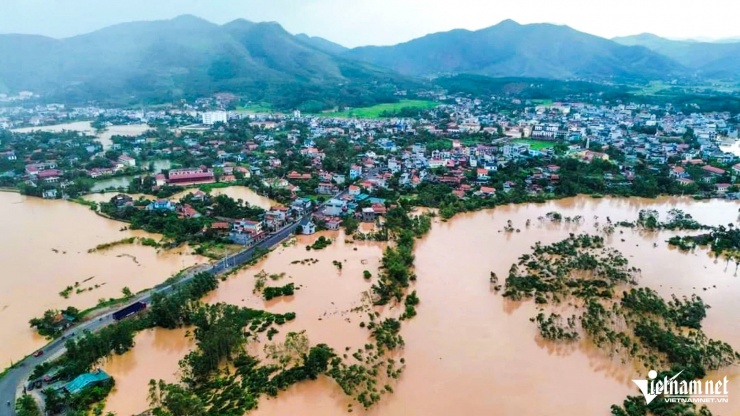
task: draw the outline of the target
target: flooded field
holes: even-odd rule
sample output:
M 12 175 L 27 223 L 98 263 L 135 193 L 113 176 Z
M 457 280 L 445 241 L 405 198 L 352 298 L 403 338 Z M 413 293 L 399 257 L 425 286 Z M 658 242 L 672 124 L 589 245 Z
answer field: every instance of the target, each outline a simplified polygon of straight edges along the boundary
M 28 127 L 16 129 L 12 131 L 24 133 L 36 131 L 60 132 L 65 130 L 82 132 L 93 136 L 97 136 L 98 140 L 103 146 L 104 149 L 109 149 L 112 145 L 111 137 L 115 135 L 128 136 L 136 136 L 150 129 L 149 125 L 143 124 L 109 126 L 104 132 L 97 134 L 90 122 L 81 121 L 70 123 L 46 126 L 34 127 Z
M 120 176 L 122 177 L 117 177 L 106 179 L 96 181 L 92 188 L 91 187 L 91 192 L 97 192 L 105 190 L 111 188 L 121 188 L 119 187 L 127 188 L 131 182 L 133 178 L 132 176 Z
M 179 369 L 178 362 L 193 345 L 192 337 L 186 337 L 187 329 L 163 330 L 147 330 L 137 334 L 135 338 L 136 348 L 124 355 L 112 357 L 102 365 L 103 369 L 116 380 L 116 384 L 106 403 L 108 412 L 112 409 L 125 409 L 130 402 L 139 403 L 146 403 L 148 395 L 148 384 L 151 377 L 149 368 L 156 368 L 158 372 L 156 377 L 167 382 L 176 382 L 179 378 Z
M 162 253 L 152 248 L 139 245 L 124 245 L 88 254 L 88 250 L 102 244 L 133 236 L 158 236 L 142 232 L 119 231 L 125 224 L 97 216 L 85 206 L 61 200 L 45 200 L 27 197 L 14 193 L 0 192 L 0 244 L 3 248 L 0 255 L 3 272 L 0 281 L 0 330 L 4 335 L 0 344 L 0 367 L 5 368 L 11 360 L 17 360 L 46 344 L 45 340 L 35 335 L 28 325 L 29 319 L 42 315 L 45 310 L 74 306 L 81 310 L 94 306 L 100 298 L 120 297 L 122 288 L 127 286 L 134 292 L 153 286 L 185 267 L 208 261 L 202 257 L 189 255 L 190 249 Z M 74 289 L 67 300 L 58 294 L 68 286 L 73 286 L 78 281 L 80 289 L 93 289 L 77 294 Z
M 436 220 L 431 232 L 417 243 L 415 264 L 418 279 L 414 286 L 421 300 L 416 317 L 402 326 L 407 367 L 391 394 L 367 412 L 355 404 L 353 413 L 372 415 L 543 415 L 609 415 L 609 405 L 620 403 L 629 394 L 638 394 L 630 379 L 645 377 L 642 372 L 609 357 L 586 341 L 565 345 L 543 341 L 529 319 L 537 314 L 533 302 L 509 302 L 493 291 L 488 280 L 490 270 L 504 277 L 510 266 L 536 242 L 550 243 L 561 240 L 570 233 L 593 232 L 595 222 L 635 220 L 640 209 L 653 208 L 664 214 L 672 208 L 682 209 L 701 222 L 714 225 L 737 222 L 739 202 L 661 198 L 654 200 L 579 197 L 546 203 L 499 207 L 493 210 L 459 215 L 447 223 Z M 298 318 L 280 328 L 279 337 L 292 330 L 306 330 L 312 344 L 325 342 L 337 350 L 366 343 L 368 333 L 357 326 L 363 317 L 349 310 L 359 305 L 371 283 L 362 278 L 363 269 L 376 273 L 384 246 L 377 243 L 346 244 L 341 233 L 332 233 L 337 241 L 322 251 L 306 251 L 304 246 L 318 236 L 300 237 L 295 245 L 278 248 L 261 262 L 232 276 L 204 301 L 230 303 L 281 312 L 295 311 Z M 735 314 L 740 291 L 740 278 L 734 276 L 734 265 L 710 257 L 703 249 L 688 254 L 668 247 L 665 241 L 675 233 L 618 229 L 606 242 L 624 253 L 633 265 L 642 269 L 639 285 L 650 286 L 664 296 L 698 293 L 711 307 L 703 326 L 709 336 L 729 343 L 740 351 L 740 323 Z M 263 399 L 253 416 L 293 415 L 346 415 L 349 401 L 333 381 L 322 377 L 318 381 L 298 384 L 274 399 Z M 266 302 L 252 294 L 256 272 L 286 275 L 266 284 L 279 286 L 292 281 L 300 288 L 293 297 Z M 710 409 L 718 415 L 740 415 L 740 370 L 737 366 L 709 374 L 708 378 L 729 376 L 730 404 L 710 404 Z M 143 386 L 131 391 L 131 400 L 122 400 L 130 391 L 121 386 L 111 398 L 108 409 L 126 416 L 146 410 L 146 401 L 140 398 Z M 133 359 L 122 374 L 133 374 L 145 386 L 150 378 L 168 378 L 172 368 L 169 363 L 145 364 Z M 549 223 L 537 220 L 552 210 L 567 216 L 583 215 L 583 225 Z M 144 357 L 152 343 L 142 342 L 129 354 Z M 507 233 L 502 230 L 509 220 L 521 232 Z M 309 266 L 293 262 L 315 257 L 319 262 Z M 183 357 L 190 346 L 185 342 L 176 353 Z M 334 259 L 344 264 L 341 272 L 331 263 Z M 260 350 L 262 345 L 251 345 L 250 352 Z
M 223 188 L 215 188 L 210 192 L 212 196 L 226 195 L 236 200 L 240 199 L 252 205 L 267 209 L 277 204 L 278 203 L 268 198 L 260 195 L 250 188 L 245 186 L 235 185 Z M 168 198 L 168 199 L 176 201 L 190 193 L 197 191 L 197 188 L 188 188 L 180 192 L 175 194 Z

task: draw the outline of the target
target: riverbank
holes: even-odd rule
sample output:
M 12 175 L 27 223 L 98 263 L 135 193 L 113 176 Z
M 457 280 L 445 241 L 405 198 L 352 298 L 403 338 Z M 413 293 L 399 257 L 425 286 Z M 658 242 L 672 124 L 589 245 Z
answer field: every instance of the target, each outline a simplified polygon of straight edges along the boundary
M 148 247 L 136 245 L 115 247 L 104 252 L 88 253 L 89 248 L 130 237 L 161 239 L 161 236 L 140 231 L 122 230 L 122 223 L 94 215 L 88 207 L 66 201 L 31 198 L 12 192 L 0 192 L 0 243 L 4 248 L 0 254 L 0 262 L 3 266 L 5 279 L 0 279 L 0 329 L 5 335 L 4 342 L 0 344 L 0 367 L 4 367 L 46 344 L 46 340 L 36 335 L 27 325 L 30 318 L 41 316 L 46 309 L 63 309 L 69 306 L 85 309 L 96 307 L 101 299 L 119 298 L 124 286 L 135 292 L 160 284 L 164 276 L 170 276 L 194 264 L 209 262 L 204 257 L 190 254 L 187 247 L 160 253 Z M 74 285 L 79 282 L 81 293 L 72 293 L 67 300 L 58 294 L 65 288 Z
M 538 416 L 552 408 L 559 414 L 609 415 L 609 405 L 621 403 L 627 395 L 639 394 L 630 380 L 645 376 L 639 370 L 613 359 L 584 340 L 564 347 L 542 339 L 529 319 L 538 313 L 535 304 L 504 299 L 494 292 L 489 281 L 490 271 L 506 277 L 510 265 L 539 241 L 546 245 L 563 239 L 571 233 L 592 232 L 609 217 L 613 222 L 636 219 L 640 209 L 656 209 L 664 216 L 671 208 L 683 209 L 698 221 L 711 225 L 736 223 L 740 202 L 715 200 L 695 201 L 690 198 L 603 198 L 577 197 L 536 204 L 504 205 L 488 210 L 459 214 L 447 222 L 435 219 L 431 232 L 417 242 L 415 266 L 417 281 L 411 285 L 421 298 L 416 317 L 402 327 L 406 370 L 397 385 L 377 405 L 366 412 L 355 404 L 353 412 L 365 415 L 516 414 Z M 319 236 L 300 237 L 295 246 L 280 248 L 265 259 L 231 277 L 206 300 L 258 306 L 274 312 L 295 311 L 298 317 L 280 332 L 305 330 L 312 344 L 324 342 L 339 348 L 362 346 L 368 339 L 359 326 L 361 318 L 350 312 L 371 284 L 361 276 L 366 268 L 374 276 L 383 246 L 373 242 L 345 243 L 341 232 L 331 235 L 336 241 L 322 251 L 305 251 L 305 247 Z M 699 294 L 711 308 L 703 324 L 705 334 L 740 349 L 740 322 L 732 318 L 740 291 L 732 269 L 700 249 L 686 254 L 668 246 L 665 240 L 676 233 L 620 229 L 606 239 L 607 245 L 623 252 L 633 266 L 642 269 L 640 285 L 654 288 L 662 296 Z M 251 415 L 274 416 L 286 414 L 346 415 L 348 400 L 332 380 L 321 376 L 318 380 L 295 385 L 275 399 L 264 399 Z M 287 281 L 302 286 L 291 299 L 278 299 L 267 302 L 251 294 L 255 275 L 262 269 L 269 274 L 285 272 Z M 146 408 L 144 389 L 140 387 L 127 404 L 110 408 L 125 414 L 137 413 Z M 734 367 L 708 374 L 707 379 L 727 375 L 732 391 L 740 391 L 740 369 Z M 583 216 L 582 224 L 538 220 L 554 210 L 564 217 Z M 126 369 L 144 382 L 160 373 L 156 366 L 146 371 L 134 364 Z M 717 414 L 739 414 L 740 403 L 713 404 L 710 409 Z M 320 259 L 315 265 L 293 263 L 310 257 Z M 563 389 L 563 385 L 582 386 L 590 392 L 584 397 L 581 388 Z M 341 273 L 330 263 L 336 259 L 344 264 Z M 185 356 L 187 348 L 171 352 L 171 356 Z M 517 232 L 505 232 L 509 220 Z M 128 393 L 119 389 L 116 398 Z M 265 345 L 251 345 L 260 351 Z M 147 354 L 143 348 L 135 354 Z

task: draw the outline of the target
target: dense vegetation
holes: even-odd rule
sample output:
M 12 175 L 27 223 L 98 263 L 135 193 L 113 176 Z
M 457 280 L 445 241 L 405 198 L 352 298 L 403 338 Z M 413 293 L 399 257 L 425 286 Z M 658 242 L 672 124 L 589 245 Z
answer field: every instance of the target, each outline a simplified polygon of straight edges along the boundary
M 80 316 L 80 311 L 75 308 L 70 306 L 63 310 L 46 310 L 41 318 L 34 318 L 29 321 L 30 326 L 36 329 L 39 335 L 49 338 L 56 338 L 60 336 L 65 329 L 63 325 L 67 322 L 74 322 L 79 320 Z
M 567 239 L 545 246 L 538 243 L 532 248 L 532 252 L 521 256 L 518 263 L 511 265 L 503 296 L 516 300 L 532 298 L 542 307 L 541 311 L 532 321 L 536 322 L 541 335 L 546 339 L 568 341 L 578 338 L 582 331 L 594 344 L 610 356 L 641 363 L 645 369 L 662 368 L 676 373 L 682 370 L 696 378 L 701 378 L 710 370 L 715 370 L 736 363 L 740 357 L 729 344 L 708 338 L 701 330 L 701 322 L 706 316 L 707 305 L 697 295 L 666 301 L 650 288 L 635 287 L 640 271 L 629 266 L 627 259 L 615 250 L 605 248 L 602 236 L 570 235 Z M 615 415 L 642 415 L 649 409 L 653 414 L 678 415 L 692 406 L 657 401 L 648 406 L 639 407 L 631 397 L 624 402 L 624 409 L 614 405 L 612 410 Z M 564 324 L 559 314 L 543 312 L 549 303 L 564 305 L 575 312 Z M 649 213 L 641 213 L 639 223 L 648 228 L 656 228 L 660 226 Z M 695 225 L 683 216 L 673 215 L 691 228 Z M 618 296 L 616 290 L 622 287 L 629 287 Z M 580 331 L 576 325 L 576 321 L 580 321 Z M 655 413 L 659 408 L 662 413 Z
M 283 286 L 277 287 L 265 287 L 263 291 L 263 296 L 265 300 L 269 301 L 276 297 L 285 296 L 293 296 L 295 288 L 293 283 L 290 283 Z
M 42 416 L 41 410 L 38 406 L 34 398 L 28 394 L 24 394 L 18 398 L 15 404 L 15 409 L 18 416 Z

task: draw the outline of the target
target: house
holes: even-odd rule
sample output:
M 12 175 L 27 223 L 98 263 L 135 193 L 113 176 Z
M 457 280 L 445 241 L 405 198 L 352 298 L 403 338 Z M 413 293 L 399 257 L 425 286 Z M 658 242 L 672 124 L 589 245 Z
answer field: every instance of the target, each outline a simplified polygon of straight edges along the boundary
M 269 211 L 265 214 L 271 216 L 278 221 L 282 222 L 286 221 L 289 209 L 287 207 L 280 205 L 276 205 L 271 207 Z
M 110 202 L 114 205 L 119 209 L 121 209 L 128 206 L 133 206 L 133 199 L 131 196 L 124 194 L 119 194 L 111 198 Z
M 56 199 L 57 197 L 57 190 L 55 189 L 49 189 L 42 192 L 42 197 L 45 199 Z
M 489 172 L 487 169 L 483 168 L 478 168 L 476 169 L 477 175 L 477 180 L 480 181 L 486 181 L 490 179 Z
M 14 151 L 6 151 L 4 152 L 0 152 L 0 156 L 6 159 L 6 160 L 13 161 L 17 160 L 17 157 Z
M 360 166 L 356 165 L 352 165 L 350 169 L 349 174 L 350 180 L 354 180 L 362 176 L 362 169 Z
M 503 191 L 507 193 L 513 190 L 515 186 L 515 183 L 512 181 L 505 181 L 503 185 Z
M 286 177 L 291 180 L 307 180 L 311 179 L 311 174 L 309 173 L 301 174 L 295 171 L 291 171 Z
M 49 169 L 38 172 L 37 176 L 39 180 L 44 180 L 45 182 L 52 183 L 58 182 L 62 174 L 62 172 L 56 169 Z
M 91 373 L 87 373 L 80 375 L 64 386 L 64 390 L 71 395 L 75 395 L 87 389 L 110 381 L 111 377 L 104 371 L 99 369 Z
M 160 187 L 164 186 L 167 182 L 165 175 L 160 173 L 155 175 L 155 185 L 156 187 Z
M 724 174 L 725 170 L 710 165 L 706 165 L 701 168 L 706 172 L 707 172 L 711 175 L 716 176 L 720 176 Z
M 358 186 L 354 185 L 350 185 L 348 189 L 348 191 L 349 195 L 356 196 L 360 194 L 361 192 L 361 188 Z
M 491 196 L 495 195 L 495 188 L 482 186 L 479 191 L 481 195 L 486 196 Z
M 716 184 L 715 185 L 715 189 L 718 194 L 725 194 L 728 190 L 731 185 L 732 184 L 726 183 L 718 183 Z
M 336 189 L 334 185 L 330 183 L 326 182 L 327 183 L 320 183 L 316 191 L 320 194 L 331 195 L 335 193 Z
M 252 234 L 258 234 L 262 232 L 262 223 L 259 221 L 255 221 L 243 219 L 234 223 L 234 226 L 243 229 L 243 230 Z
M 376 217 L 375 211 L 374 211 L 372 207 L 367 207 L 362 209 L 361 216 L 363 222 L 374 222 Z
M 678 178 L 677 181 L 678 184 L 683 186 L 687 186 L 694 183 L 694 181 L 690 179 L 686 178 Z
M 312 201 L 307 198 L 296 198 L 291 205 L 291 209 L 299 215 L 302 215 L 309 212 L 312 206 Z
M 127 155 L 120 155 L 118 159 L 118 163 L 121 165 L 125 167 L 135 167 L 136 165 L 136 160 L 133 158 Z
M 183 204 L 185 205 L 182 205 L 177 208 L 177 212 L 179 213 L 181 218 L 195 218 L 200 217 L 200 213 L 197 212 L 192 206 L 188 204 Z
M 341 224 L 342 220 L 338 218 L 330 218 L 326 220 L 325 225 L 326 229 L 331 230 L 338 230 Z
M 323 214 L 327 216 L 339 216 L 345 214 L 347 211 L 347 202 L 342 200 L 333 198 L 326 202 Z
M 675 166 L 669 171 L 669 176 L 673 178 L 684 178 L 688 177 L 688 175 L 683 167 L 679 166 Z
M 316 232 L 316 228 L 314 223 L 310 221 L 306 223 L 301 225 L 301 233 L 304 235 L 311 235 L 315 233 Z
M 160 199 L 153 202 L 146 206 L 146 211 L 175 211 L 176 207 L 174 203 L 169 200 L 165 199 Z
M 372 204 L 371 208 L 372 208 L 376 216 L 386 215 L 387 214 L 387 210 L 385 206 L 381 203 L 377 202 Z

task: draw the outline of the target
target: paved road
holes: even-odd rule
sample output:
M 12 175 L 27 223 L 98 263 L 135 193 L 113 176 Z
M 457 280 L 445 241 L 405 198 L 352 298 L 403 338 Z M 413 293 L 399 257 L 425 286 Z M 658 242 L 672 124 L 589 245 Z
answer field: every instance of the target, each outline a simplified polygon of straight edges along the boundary
M 256 244 L 242 251 L 229 256 L 211 265 L 200 266 L 191 271 L 174 284 L 156 287 L 133 298 L 130 303 L 138 301 L 149 303 L 154 293 L 166 293 L 175 290 L 177 285 L 191 281 L 196 273 L 205 272 L 220 274 L 226 272 L 251 260 L 257 248 L 269 249 L 291 236 L 300 225 L 305 224 L 311 220 L 312 212 L 295 222 L 287 225 Z M 21 362 L 0 380 L 0 415 L 16 416 L 14 405 L 17 391 L 28 379 L 35 366 L 44 362 L 51 357 L 63 352 L 66 339 L 57 339 L 42 348 L 44 355 L 39 357 L 30 356 Z M 88 331 L 94 332 L 115 322 L 112 318 L 113 311 L 83 323 L 66 331 L 65 338 Z M 378 169 L 374 169 L 362 176 L 364 180 L 377 173 Z M 341 198 L 348 190 L 343 190 L 331 198 Z M 326 203 L 321 203 L 315 208 L 319 213 Z
M 113 311 L 74 327 L 65 332 L 65 339 L 56 339 L 42 348 L 44 355 L 39 357 L 30 356 L 21 362 L 0 380 L 0 415 L 16 416 L 14 405 L 17 391 L 28 379 L 35 366 L 62 352 L 67 338 L 85 331 L 95 332 L 115 322 L 112 318 Z M 269 235 L 265 239 L 242 251 L 229 256 L 214 264 L 201 266 L 191 271 L 174 284 L 154 288 L 131 299 L 130 303 L 138 301 L 150 303 L 153 293 L 166 293 L 175 290 L 177 285 L 190 281 L 197 273 L 204 272 L 219 274 L 226 272 L 251 260 L 257 248 L 269 249 L 291 236 L 300 225 L 310 221 L 311 213 Z

